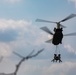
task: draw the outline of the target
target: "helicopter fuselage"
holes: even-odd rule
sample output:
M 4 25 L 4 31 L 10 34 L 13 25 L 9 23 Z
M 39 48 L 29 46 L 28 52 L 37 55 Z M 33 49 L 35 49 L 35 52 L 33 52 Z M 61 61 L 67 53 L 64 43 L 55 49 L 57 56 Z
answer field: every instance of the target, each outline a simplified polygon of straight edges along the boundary
M 62 44 L 63 33 L 61 32 L 63 31 L 62 28 L 56 29 L 55 27 L 54 32 L 56 33 L 53 34 L 53 38 L 52 42 L 55 46 L 56 45 Z

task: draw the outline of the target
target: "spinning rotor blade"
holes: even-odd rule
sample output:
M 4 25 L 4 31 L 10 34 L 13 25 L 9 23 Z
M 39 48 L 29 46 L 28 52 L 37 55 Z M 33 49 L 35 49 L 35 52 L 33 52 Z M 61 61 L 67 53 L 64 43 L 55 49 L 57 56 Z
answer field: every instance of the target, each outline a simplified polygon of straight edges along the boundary
M 72 18 L 76 16 L 76 14 L 72 14 L 70 15 L 64 19 L 58 22 L 63 22 Z
M 53 23 L 57 23 L 55 22 L 49 21 L 41 19 L 36 19 L 36 22 L 42 22 Z
M 63 35 L 64 36 L 76 36 L 76 31 L 75 33 L 71 33 Z
M 61 24 L 60 23 L 61 28 L 66 28 L 66 26 L 65 26 Z
M 46 32 L 52 35 L 54 34 L 45 26 L 46 27 L 43 27 L 39 28 Z
M 45 41 L 47 43 L 51 43 L 52 41 L 52 39 Z

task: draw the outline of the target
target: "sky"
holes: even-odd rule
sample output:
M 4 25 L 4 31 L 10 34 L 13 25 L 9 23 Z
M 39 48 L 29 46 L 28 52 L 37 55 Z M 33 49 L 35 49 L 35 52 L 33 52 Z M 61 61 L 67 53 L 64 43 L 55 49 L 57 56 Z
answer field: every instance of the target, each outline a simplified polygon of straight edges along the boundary
M 62 63 L 54 63 L 50 61 L 52 60 L 55 52 L 56 48 L 52 43 L 45 43 L 45 41 L 51 38 L 52 38 L 52 36 L 45 32 L 40 29 L 40 27 L 42 27 L 47 26 L 53 33 L 53 28 L 57 26 L 55 24 L 43 23 L 34 21 L 38 18 L 46 20 L 55 21 L 59 21 L 63 19 L 69 15 L 72 14 L 76 14 L 76 0 L 0 0 L 0 58 L 3 57 L 3 59 L 0 63 L 0 75 L 13 75 L 14 70 L 15 72 L 16 64 L 22 59 L 17 56 L 13 54 L 13 51 L 17 52 L 22 55 L 25 56 L 27 56 L 33 49 L 36 52 L 41 49 L 44 48 L 45 50 L 36 57 L 28 60 L 28 61 L 23 62 L 19 70 L 17 75 L 75 75 L 76 73 L 76 36 L 68 36 L 63 38 L 62 44 L 58 46 L 58 50 L 60 50 L 61 55 Z M 76 17 L 73 18 L 63 23 L 61 23 L 67 27 L 68 28 L 63 29 L 63 34 L 67 34 L 69 33 L 76 32 Z

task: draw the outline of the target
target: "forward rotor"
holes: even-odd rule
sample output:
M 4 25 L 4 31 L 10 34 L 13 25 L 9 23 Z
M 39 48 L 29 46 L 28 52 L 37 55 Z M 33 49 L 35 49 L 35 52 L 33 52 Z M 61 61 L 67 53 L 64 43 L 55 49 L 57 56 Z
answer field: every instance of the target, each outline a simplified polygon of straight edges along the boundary
M 61 24 L 60 23 L 68 20 L 76 16 L 76 14 L 72 14 L 62 20 L 58 22 L 55 22 L 46 20 L 40 19 L 36 19 L 36 22 L 40 22 L 53 23 L 57 23 L 55 24 L 62 26 L 60 27 L 65 28 L 67 27 Z

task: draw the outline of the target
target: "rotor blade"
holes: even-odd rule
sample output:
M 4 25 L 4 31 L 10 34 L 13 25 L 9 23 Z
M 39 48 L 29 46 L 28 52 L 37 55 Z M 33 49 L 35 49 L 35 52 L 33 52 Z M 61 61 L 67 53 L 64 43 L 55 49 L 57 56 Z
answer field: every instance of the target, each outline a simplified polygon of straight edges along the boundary
M 47 43 L 51 43 L 52 41 L 52 39 L 45 41 Z
M 42 22 L 53 23 L 57 23 L 55 22 L 49 21 L 41 19 L 36 19 L 36 22 Z
M 61 28 L 66 28 L 66 26 L 65 26 L 61 24 L 60 23 Z
M 39 28 L 46 32 L 52 35 L 54 34 L 45 26 L 46 27 L 43 27 Z
M 63 35 L 64 36 L 76 36 L 76 31 L 75 33 L 71 33 Z
M 64 19 L 59 22 L 63 22 L 72 18 L 76 16 L 76 14 L 72 14 L 70 15 Z

